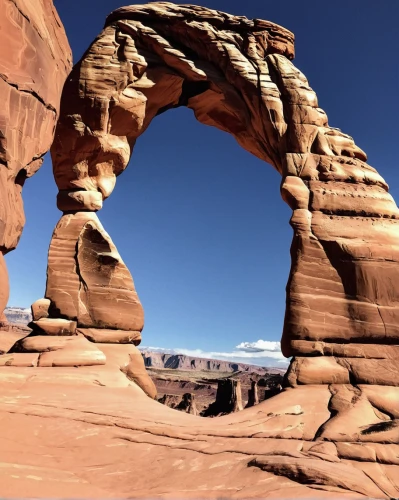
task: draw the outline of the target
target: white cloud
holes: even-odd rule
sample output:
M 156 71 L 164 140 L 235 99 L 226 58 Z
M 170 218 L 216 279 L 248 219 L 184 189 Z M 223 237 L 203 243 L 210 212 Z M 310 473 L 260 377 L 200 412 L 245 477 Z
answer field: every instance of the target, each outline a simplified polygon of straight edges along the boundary
M 230 352 L 206 351 L 199 349 L 171 348 L 149 347 L 140 347 L 140 349 L 168 354 L 181 354 L 186 356 L 230 361 L 264 366 L 287 365 L 289 361 L 282 355 L 279 342 L 259 340 L 255 342 L 243 342 L 236 346 L 235 350 Z
M 258 352 L 270 351 L 273 352 L 281 352 L 280 342 L 274 341 L 265 341 L 260 339 L 255 342 L 243 342 L 236 346 L 236 349 L 240 349 L 244 351 L 253 352 L 251 353 Z

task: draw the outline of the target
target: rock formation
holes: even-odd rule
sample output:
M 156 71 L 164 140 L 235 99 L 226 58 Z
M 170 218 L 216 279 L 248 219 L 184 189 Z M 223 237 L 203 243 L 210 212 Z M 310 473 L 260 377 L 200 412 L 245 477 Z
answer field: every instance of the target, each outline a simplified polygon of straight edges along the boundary
M 251 387 L 248 391 L 248 400 L 247 404 L 244 408 L 248 408 L 256 405 L 259 404 L 258 385 L 256 380 L 252 380 L 251 383 Z
M 196 406 L 194 394 L 188 393 L 184 393 L 186 394 L 183 394 L 181 402 L 176 406 L 176 410 L 182 411 L 189 414 L 194 415 L 198 415 L 198 411 Z
M 143 350 L 142 353 L 144 360 L 145 366 L 149 368 L 164 369 L 172 369 L 188 371 L 205 371 L 230 372 L 238 372 L 236 371 L 264 374 L 266 369 L 259 366 L 242 363 L 238 363 L 220 360 L 203 358 L 184 355 L 182 354 L 170 354 L 159 352 Z
M 219 380 L 217 390 L 215 402 L 210 405 L 201 415 L 205 417 L 225 415 L 243 410 L 241 388 L 241 384 L 239 380 L 229 378 Z
M 4 309 L 8 300 L 8 277 L 3 255 L 15 248 L 20 238 L 25 221 L 22 198 L 22 188 L 26 178 L 30 177 L 40 168 L 44 156 L 52 144 L 55 126 L 59 113 L 60 101 L 63 85 L 72 65 L 71 51 L 61 22 L 51 0 L 0 0 L 1 13 L 0 30 L 0 93 L 2 97 L 0 104 L 0 314 Z
M 399 496 L 399 286 L 399 212 L 385 182 L 350 136 L 331 126 L 305 76 L 293 65 L 294 37 L 288 30 L 267 21 L 237 17 L 201 7 L 162 2 L 120 8 L 107 18 L 105 27 L 73 70 L 65 86 L 52 154 L 58 192 L 57 207 L 63 212 L 50 245 L 46 295 L 48 313 L 35 320 L 36 334 L 19 340 L 0 359 L 4 380 L 0 405 L 5 446 L 0 451 L 3 463 L 13 456 L 19 473 L 10 464 L 4 496 L 24 496 L 56 495 L 62 482 L 65 497 L 141 496 L 180 497 L 216 496 L 246 498 L 270 496 L 287 497 L 394 498 Z M 290 223 L 294 230 L 282 347 L 284 355 L 293 357 L 282 392 L 255 407 L 217 419 L 203 419 L 170 410 L 150 399 L 156 397 L 137 346 L 143 326 L 143 311 L 130 273 L 95 213 L 113 190 L 118 175 L 126 168 L 136 141 L 156 115 L 181 104 L 191 108 L 200 122 L 230 132 L 242 147 L 273 166 L 282 175 L 281 194 L 293 211 Z M 9 236 L 8 250 L 16 242 L 15 229 L 3 232 Z M 26 486 L 31 475 L 41 478 L 40 485 Z M 22 474 L 25 482 L 15 486 L 14 475 Z M 5 217 L 9 228 L 18 226 L 13 217 Z M 86 452 L 78 461 L 75 442 Z M 0 278 L 5 276 L 4 262 L 0 259 Z M 28 445 L 35 453 L 26 459 Z M 44 431 L 42 422 L 44 414 L 48 423 Z M 73 447 L 64 445 L 75 438 Z
M 158 402 L 171 408 L 190 414 L 194 415 L 198 415 L 198 413 L 195 402 L 195 396 L 190 393 L 186 393 L 181 396 L 176 395 L 164 394 L 160 399 L 159 397 Z
M 14 307 L 7 307 L 4 311 L 4 315 L 8 322 L 11 323 L 21 325 L 27 325 L 31 322 L 32 318 L 31 312 L 30 308 Z

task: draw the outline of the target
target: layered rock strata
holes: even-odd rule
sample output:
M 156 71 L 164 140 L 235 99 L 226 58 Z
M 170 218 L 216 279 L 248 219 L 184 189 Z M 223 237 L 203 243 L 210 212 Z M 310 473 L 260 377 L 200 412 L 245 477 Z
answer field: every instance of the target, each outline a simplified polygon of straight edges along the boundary
M 72 66 L 71 52 L 64 29 L 53 4 L 52 0 L 0 0 L 1 13 L 0 28 L 0 93 L 2 97 L 0 104 L 0 313 L 4 310 L 8 299 L 8 278 L 3 255 L 12 250 L 17 246 L 25 221 L 22 197 L 22 188 L 26 178 L 30 177 L 40 168 L 45 154 L 49 150 L 53 140 L 55 127 L 59 114 L 61 93 L 66 78 Z
M 174 467 L 170 449 L 178 450 L 173 458 L 193 458 L 193 470 L 204 473 L 195 490 L 230 494 L 232 486 L 244 499 L 278 491 L 281 496 L 333 496 L 393 498 L 399 495 L 398 452 L 399 447 L 398 312 L 399 212 L 385 182 L 350 136 L 331 126 L 305 76 L 291 62 L 294 54 L 292 33 L 270 22 L 233 16 L 204 8 L 163 2 L 122 8 L 109 15 L 103 30 L 74 69 L 65 87 L 52 155 L 59 194 L 56 204 L 63 213 L 50 245 L 46 297 L 50 302 L 47 317 L 35 321 L 61 320 L 76 323 L 76 331 L 67 342 L 100 349 L 106 358 L 105 365 L 82 366 L 71 376 L 70 365 L 57 367 L 58 384 L 75 376 L 79 383 L 89 383 L 94 425 L 119 425 L 125 434 L 118 438 L 132 443 L 131 454 L 143 450 L 136 472 L 152 470 L 159 479 L 159 461 L 164 467 L 161 482 L 150 487 L 151 494 L 176 495 L 176 483 L 182 496 L 193 486 L 193 475 L 179 472 L 180 462 Z M 287 304 L 282 344 L 283 354 L 294 357 L 286 377 L 284 390 L 277 396 L 244 411 L 206 423 L 193 416 L 171 411 L 144 396 L 155 397 L 136 346 L 143 324 L 143 312 L 130 274 L 95 213 L 114 189 L 116 178 L 126 167 L 136 140 L 156 115 L 181 104 L 191 108 L 199 121 L 231 133 L 244 148 L 275 167 L 282 177 L 281 195 L 292 209 L 293 244 L 291 248 L 292 264 L 287 290 Z M 0 358 L 15 379 L 25 381 L 29 370 L 48 390 L 64 418 L 83 420 L 87 432 L 88 411 L 71 389 L 69 407 L 51 390 L 50 369 L 36 368 L 42 358 L 38 339 L 34 351 L 23 351 L 31 341 L 28 336 Z M 104 415 L 104 394 L 113 397 L 102 385 L 114 387 L 127 384 L 137 403 L 133 422 L 126 423 L 122 396 L 115 396 L 119 409 Z M 114 492 L 121 482 L 89 470 L 88 477 Z M 219 464 L 221 452 L 227 456 L 224 481 L 208 472 Z M 138 496 L 149 493 L 148 484 L 133 485 Z M 41 402 L 38 396 L 24 406 L 35 415 L 41 411 L 28 405 Z M 46 333 L 51 342 L 60 342 L 60 336 Z M 104 390 L 101 395 L 92 388 L 96 383 Z M 43 351 L 54 364 L 53 351 Z M 22 408 L 24 403 L 13 400 L 11 404 Z M 114 429 L 103 434 L 114 438 Z M 64 363 L 72 361 L 67 351 Z M 178 481 L 187 476 L 189 484 Z
M 231 133 L 244 148 L 274 166 L 282 175 L 281 194 L 293 211 L 291 222 L 294 232 L 291 273 L 287 289 L 287 306 L 282 345 L 285 356 L 323 356 L 382 359 L 397 359 L 395 344 L 398 340 L 398 293 L 397 289 L 398 210 L 385 182 L 366 161 L 366 155 L 348 135 L 328 125 L 328 120 L 306 78 L 291 62 L 294 54 L 293 34 L 283 28 L 265 21 L 240 18 L 209 9 L 163 3 L 118 9 L 108 17 L 104 29 L 74 69 L 63 94 L 61 115 L 52 152 L 55 179 L 60 190 L 58 206 L 65 213 L 56 229 L 50 248 L 46 296 L 52 301 L 54 315 L 74 320 L 84 327 L 141 331 L 143 324 L 143 312 L 129 274 L 124 279 L 124 299 L 120 300 L 110 277 L 120 265 L 120 257 L 100 226 L 94 213 L 112 192 L 118 175 L 126 168 L 136 140 L 146 129 L 153 117 L 169 108 L 184 105 L 193 109 L 198 120 Z M 84 268 L 66 264 L 68 259 L 80 262 L 79 252 L 86 252 L 97 262 L 101 261 L 100 271 L 92 274 L 85 290 Z M 105 246 L 99 252 L 84 224 L 88 219 Z M 101 297 L 109 307 L 98 308 L 97 279 L 102 282 Z M 107 318 L 107 311 L 117 299 L 119 305 L 112 309 L 115 320 Z M 71 250 L 66 256 L 66 239 Z M 104 283 L 103 268 L 108 276 Z M 129 310 L 128 323 L 124 311 Z

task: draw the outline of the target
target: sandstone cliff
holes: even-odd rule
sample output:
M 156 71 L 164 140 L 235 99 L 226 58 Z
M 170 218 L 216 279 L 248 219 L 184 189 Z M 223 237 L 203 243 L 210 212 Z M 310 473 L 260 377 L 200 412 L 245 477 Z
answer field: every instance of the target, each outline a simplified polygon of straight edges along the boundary
M 7 270 L 3 255 L 17 247 L 25 222 L 25 217 L 22 198 L 22 188 L 26 179 L 30 177 L 40 168 L 44 156 L 53 142 L 55 127 L 59 114 L 61 94 L 65 80 L 72 66 L 71 52 L 62 23 L 51 0 L 0 0 L 1 15 L 0 20 L 0 160 L 0 315 L 7 303 L 9 292 Z
M 266 370 L 270 371 L 271 370 L 260 366 L 241 363 L 196 357 L 179 354 L 167 354 L 158 352 L 142 350 L 142 353 L 144 361 L 146 367 L 153 368 L 159 368 L 185 370 L 202 371 L 236 372 L 238 371 L 263 374 Z
M 28 325 L 32 319 L 31 308 L 13 307 L 8 307 L 3 311 L 6 317 L 8 322 L 11 323 L 21 325 Z

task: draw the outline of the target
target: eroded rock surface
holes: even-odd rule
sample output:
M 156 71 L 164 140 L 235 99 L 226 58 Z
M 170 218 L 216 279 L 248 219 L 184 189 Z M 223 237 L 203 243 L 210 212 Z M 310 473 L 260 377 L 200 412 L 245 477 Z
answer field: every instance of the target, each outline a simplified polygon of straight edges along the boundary
M 21 193 L 25 179 L 32 176 L 41 166 L 45 153 L 49 150 L 53 140 L 55 125 L 58 118 L 62 88 L 72 65 L 71 51 L 61 22 L 51 0 L 0 0 L 1 15 L 0 24 L 0 93 L 1 97 L 0 106 L 0 253 L 4 254 L 15 248 L 21 235 L 25 220 Z M 0 313 L 4 310 L 8 299 L 8 279 L 2 254 L 0 260 Z
M 292 64 L 294 35 L 271 22 L 236 17 L 201 7 L 158 2 L 121 8 L 108 16 L 105 27 L 75 67 L 65 87 L 52 155 L 59 194 L 56 205 L 63 213 L 50 245 L 46 298 L 50 300 L 46 322 L 53 320 L 76 322 L 78 334 L 67 337 L 48 333 L 39 339 L 31 335 L 20 340 L 0 358 L 2 432 L 6 434 L 2 472 L 6 477 L 5 496 L 55 495 L 55 481 L 67 497 L 199 497 L 218 497 L 395 498 L 399 496 L 399 381 L 398 377 L 399 303 L 399 212 L 386 184 L 350 136 L 328 125 L 328 120 L 305 76 Z M 282 176 L 281 195 L 292 209 L 292 265 L 287 290 L 287 304 L 282 345 L 284 355 L 294 357 L 287 374 L 283 391 L 258 405 L 217 419 L 203 419 L 167 408 L 154 401 L 157 393 L 136 347 L 141 339 L 133 335 L 125 345 L 121 332 L 142 332 L 143 312 L 130 274 L 96 214 L 115 187 L 116 178 L 126 167 L 136 140 L 157 114 L 181 104 L 190 107 L 199 121 L 231 133 L 244 148 L 274 166 Z M 233 410 L 240 409 L 239 392 L 231 386 L 228 401 Z M 15 486 L 15 463 L 23 479 Z M 40 477 L 40 487 L 29 482 L 32 476 Z M 27 445 L 35 451 L 27 459 Z
M 241 388 L 241 384 L 239 380 L 229 378 L 227 379 L 218 380 L 218 384 L 215 402 L 210 405 L 202 414 L 205 417 L 214 417 L 232 413 L 243 410 Z

